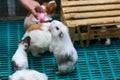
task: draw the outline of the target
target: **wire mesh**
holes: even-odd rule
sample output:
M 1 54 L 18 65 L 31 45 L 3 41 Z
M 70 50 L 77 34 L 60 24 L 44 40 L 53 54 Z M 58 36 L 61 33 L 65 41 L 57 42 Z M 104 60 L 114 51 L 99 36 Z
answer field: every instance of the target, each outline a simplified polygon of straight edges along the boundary
M 50 80 L 119 80 L 120 78 L 120 40 L 118 39 L 112 39 L 111 44 L 110 46 L 106 46 L 97 41 L 91 44 L 89 48 L 81 48 L 79 42 L 75 42 L 75 44 L 74 45 L 78 53 L 78 57 L 79 56 L 75 71 L 67 75 L 61 76 L 56 75 L 54 72 L 56 71 L 57 67 L 56 61 L 52 53 L 47 52 L 43 55 L 42 56 L 37 58 L 32 56 L 30 53 L 28 57 L 29 63 L 29 68 L 32 69 L 42 72 L 48 75 L 49 79 Z M 8 80 L 8 76 L 12 74 L 11 63 L 11 58 L 16 50 L 17 48 L 17 43 L 22 37 L 24 33 L 23 28 L 23 20 L 19 20 L 15 21 L 6 21 L 0 22 L 0 76 L 1 76 L 3 80 Z

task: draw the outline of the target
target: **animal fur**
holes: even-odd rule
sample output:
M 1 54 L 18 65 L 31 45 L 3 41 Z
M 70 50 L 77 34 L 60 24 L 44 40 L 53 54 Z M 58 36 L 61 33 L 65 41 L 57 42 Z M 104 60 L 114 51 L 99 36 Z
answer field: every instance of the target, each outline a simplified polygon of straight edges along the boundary
M 26 50 L 27 50 L 30 44 L 30 37 L 25 37 L 24 39 L 19 42 L 18 47 L 15 53 L 12 58 L 12 63 L 11 61 L 13 69 L 15 70 L 19 70 L 28 68 L 28 63 L 27 54 Z
M 53 0 L 54 1 L 45 2 L 40 6 L 42 7 L 44 11 L 42 12 L 44 12 L 48 15 L 45 17 L 45 21 L 53 20 L 52 19 L 52 17 L 55 12 L 57 6 L 55 1 Z M 33 24 L 40 23 L 39 20 L 38 20 L 31 14 L 29 15 L 25 18 L 24 25 L 25 32 L 27 29 L 27 28 Z
M 56 59 L 58 65 L 58 69 L 59 71 L 55 73 L 58 74 L 65 74 L 71 72 L 75 69 L 75 67 L 78 57 L 77 52 L 74 47 L 71 41 L 68 30 L 67 26 L 65 26 L 62 22 L 54 20 L 51 24 L 50 27 L 51 34 L 52 36 L 52 40 L 50 46 L 50 51 L 53 52 Z
M 20 70 L 18 71 L 17 71 L 11 75 L 9 76 L 9 80 L 48 80 L 48 79 L 47 75 L 34 70 Z
M 40 56 L 40 54 L 46 52 L 44 51 L 49 51 L 49 47 L 51 40 L 51 33 L 49 31 L 49 27 L 51 22 L 49 22 L 41 23 L 36 20 L 34 16 L 33 18 L 33 15 L 28 16 L 30 17 L 26 17 L 24 24 L 25 30 L 26 31 L 22 39 L 23 39 L 27 36 L 30 36 L 31 38 L 30 46 L 28 50 L 31 51 L 32 55 L 36 57 Z M 47 21 L 52 20 L 52 16 L 54 13 L 56 9 L 56 3 L 55 1 L 52 1 L 43 3 L 43 5 L 41 5 L 46 13 L 47 15 L 47 17 L 45 17 L 45 21 Z
M 51 40 L 51 33 L 48 31 L 36 30 L 34 30 L 30 32 L 25 34 L 23 38 L 27 36 L 30 36 L 31 37 L 31 41 L 30 44 L 31 44 L 28 49 L 32 54 L 33 56 L 38 57 L 41 55 L 39 54 L 46 52 L 44 51 L 49 51 L 49 47 Z

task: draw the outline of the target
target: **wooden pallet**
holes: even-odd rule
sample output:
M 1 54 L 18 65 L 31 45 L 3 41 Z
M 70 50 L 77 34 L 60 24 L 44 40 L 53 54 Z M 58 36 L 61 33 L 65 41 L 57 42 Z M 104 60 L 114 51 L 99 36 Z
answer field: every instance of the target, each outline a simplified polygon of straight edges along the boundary
M 89 46 L 89 40 L 94 39 L 104 38 L 108 38 L 119 37 L 120 35 L 120 29 L 116 28 L 117 27 L 107 28 L 106 27 L 105 32 L 101 32 L 100 30 L 102 29 L 92 29 L 93 27 L 104 26 L 109 27 L 107 26 L 115 25 L 119 25 L 120 23 L 120 0 L 61 0 L 61 20 L 69 27 L 70 31 L 71 38 L 73 41 L 80 40 L 80 43 L 82 47 L 84 46 L 83 41 L 83 40 L 87 40 L 87 46 Z M 81 32 L 80 27 L 84 27 L 82 26 L 87 26 L 87 32 Z

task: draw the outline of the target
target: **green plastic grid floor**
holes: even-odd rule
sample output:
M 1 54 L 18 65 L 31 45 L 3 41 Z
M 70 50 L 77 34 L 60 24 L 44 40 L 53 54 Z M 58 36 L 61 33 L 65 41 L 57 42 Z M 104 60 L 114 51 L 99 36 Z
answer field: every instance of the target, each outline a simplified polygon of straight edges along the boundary
M 38 58 L 34 57 L 33 57 L 30 53 L 28 57 L 29 59 L 29 67 L 30 69 L 34 69 L 36 70 L 47 74 L 49 78 L 49 80 L 120 80 L 120 40 L 118 39 L 112 39 L 112 41 L 111 46 L 105 46 L 98 41 L 95 42 L 97 43 L 91 43 L 90 47 L 88 48 L 81 48 L 79 44 L 79 42 L 75 42 L 75 44 L 74 45 L 77 51 L 79 56 L 75 71 L 70 74 L 62 76 L 55 75 L 54 73 L 56 69 L 56 62 L 54 56 L 48 52 L 45 53 L 45 54 Z M 12 75 L 11 62 L 11 58 L 16 50 L 17 48 L 17 43 L 22 37 L 24 33 L 23 28 L 23 20 L 18 20 L 20 21 L 8 21 L 0 22 L 0 75 L 2 78 L 2 80 L 8 80 L 8 77 L 11 73 Z

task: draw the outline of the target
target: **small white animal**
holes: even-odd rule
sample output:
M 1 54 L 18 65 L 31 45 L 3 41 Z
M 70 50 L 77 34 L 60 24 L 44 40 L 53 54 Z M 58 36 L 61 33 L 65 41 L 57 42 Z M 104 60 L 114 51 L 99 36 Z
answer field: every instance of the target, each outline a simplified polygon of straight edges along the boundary
M 48 78 L 46 74 L 41 73 L 34 70 L 19 70 L 17 71 L 11 75 L 9 76 L 9 80 L 48 80 Z
M 33 56 L 37 57 L 41 56 L 39 55 L 45 52 L 45 51 L 49 51 L 49 47 L 51 40 L 51 33 L 48 31 L 38 30 L 34 30 L 28 33 L 27 32 L 25 33 L 23 38 L 24 40 L 24 37 L 29 36 L 31 37 L 30 45 L 28 49 L 32 54 Z
M 53 52 L 56 59 L 58 66 L 58 70 L 60 71 L 56 72 L 55 73 L 59 75 L 60 75 L 72 72 L 75 68 L 76 63 L 78 58 L 77 52 L 74 47 L 72 43 L 70 38 L 69 33 L 67 26 L 65 26 L 62 22 L 54 20 L 54 22 L 53 20 L 50 26 L 50 29 L 52 37 L 52 40 L 50 46 L 50 51 Z
M 11 63 L 14 70 L 19 70 L 28 68 L 28 63 L 27 54 L 26 50 L 27 50 L 30 44 L 30 37 L 29 36 L 25 38 L 19 42 L 18 47 L 14 55 L 13 55 Z

